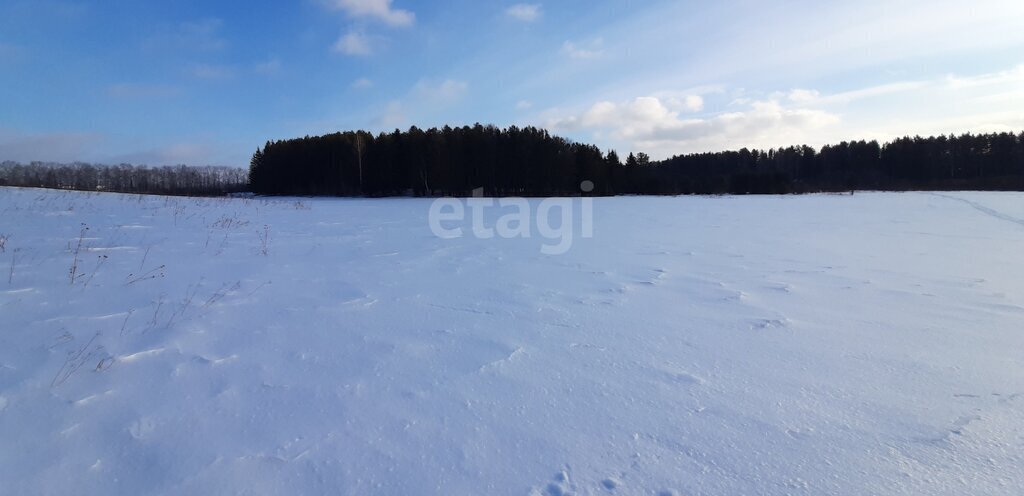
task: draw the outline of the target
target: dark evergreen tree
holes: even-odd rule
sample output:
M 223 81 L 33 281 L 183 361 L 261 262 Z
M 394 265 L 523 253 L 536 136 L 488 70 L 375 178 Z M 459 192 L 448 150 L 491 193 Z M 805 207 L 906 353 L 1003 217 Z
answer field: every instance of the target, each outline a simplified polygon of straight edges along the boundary
M 593 194 L 608 195 L 628 193 L 643 194 L 799 193 L 821 191 L 935 189 L 1024 189 L 1024 133 L 900 138 L 884 145 L 874 141 L 851 141 L 822 147 L 820 151 L 807 146 L 683 155 L 655 162 L 643 153 L 630 153 L 624 164 L 613 150 L 605 156 L 594 146 L 574 143 L 533 127 L 503 129 L 478 124 L 454 128 L 396 131 L 375 136 L 362 131 L 267 143 L 252 159 L 250 177 L 252 190 L 261 194 L 388 195 L 469 195 L 481 187 L 486 195 L 546 196 L 579 194 L 579 184 L 586 179 L 594 183 Z M 90 173 L 84 170 L 76 183 L 91 184 Z

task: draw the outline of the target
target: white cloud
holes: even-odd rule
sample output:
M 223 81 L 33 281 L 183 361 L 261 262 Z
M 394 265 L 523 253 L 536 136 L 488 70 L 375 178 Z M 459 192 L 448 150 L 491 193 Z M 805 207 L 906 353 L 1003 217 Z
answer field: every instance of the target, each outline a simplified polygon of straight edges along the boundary
M 584 79 L 572 79 L 572 106 L 609 98 L 620 99 L 649 94 L 661 88 L 725 83 L 753 88 L 776 87 L 809 89 L 805 81 L 830 81 L 833 86 L 817 87 L 825 93 L 841 81 L 868 81 L 865 86 L 885 81 L 886 76 L 904 80 L 933 77 L 933 71 L 953 71 L 1005 61 L 1020 63 L 1021 59 L 1012 55 L 1024 42 L 1024 34 L 1019 21 L 1024 15 L 1024 2 L 1005 0 L 978 0 L 967 3 L 950 0 L 875 0 L 826 2 L 796 0 L 784 4 L 745 2 L 743 17 L 726 8 L 696 8 L 688 2 L 654 2 L 632 10 L 594 32 L 606 40 L 602 62 L 628 70 L 610 71 Z M 557 62 L 542 66 L 548 59 L 537 56 L 539 68 L 531 72 L 531 87 L 566 84 L 568 71 L 581 68 L 567 68 Z M 575 48 L 593 51 L 580 43 L 587 34 L 566 35 L 571 45 L 565 56 Z M 898 77 L 888 73 L 892 70 L 900 71 Z M 573 78 L 585 77 L 575 72 Z
M 422 80 L 417 83 L 413 89 L 413 96 L 418 99 L 430 103 L 445 104 L 449 104 L 459 100 L 466 92 L 469 86 L 466 82 L 450 79 L 438 83 Z
M 272 58 L 254 65 L 254 71 L 259 74 L 267 75 L 271 75 L 279 73 L 282 67 L 282 61 L 278 58 Z
M 579 115 L 552 121 L 551 125 L 556 128 L 573 129 L 601 129 L 612 130 L 613 134 L 622 138 L 650 137 L 663 130 L 677 128 L 682 124 L 689 124 L 695 121 L 680 119 L 680 111 L 671 109 L 659 97 L 647 96 L 635 98 L 631 101 L 617 103 L 608 101 L 598 102 Z M 698 101 L 692 99 L 687 110 L 703 105 L 703 100 Z
M 405 109 L 401 102 L 396 100 L 389 102 L 383 112 L 378 116 L 372 120 L 372 127 L 380 129 L 387 129 L 398 128 L 405 125 L 408 121 Z
M 824 110 L 796 107 L 786 107 L 775 101 L 753 101 L 746 110 L 720 114 L 709 118 L 670 122 L 653 128 L 649 133 L 636 136 L 637 142 L 650 144 L 655 147 L 674 146 L 727 149 L 745 146 L 763 148 L 801 144 L 821 136 L 822 131 L 839 123 L 840 116 Z
M 890 96 L 932 92 L 945 90 L 950 92 L 965 91 L 1002 86 L 1020 88 L 1024 81 L 1024 65 L 1009 70 L 970 76 L 960 76 L 951 74 L 940 80 L 900 81 L 824 95 L 817 90 L 795 89 L 784 94 L 789 101 L 800 104 L 822 106 L 837 104 L 845 104 Z M 985 94 L 985 98 L 998 96 Z M 946 98 L 953 98 L 952 94 Z
M 962 77 L 954 75 L 948 75 L 944 82 L 950 87 L 955 89 L 964 88 L 972 88 L 982 86 L 1010 83 L 1024 83 L 1024 65 L 1020 65 L 1010 70 L 970 77 Z
M 521 101 L 517 102 L 516 107 L 519 110 L 527 110 L 533 107 L 533 103 L 531 101 L 527 100 L 519 100 Z
M 352 56 L 366 56 L 372 54 L 372 49 L 368 37 L 358 32 L 353 31 L 346 34 L 339 38 L 333 46 L 333 51 Z
M 833 104 L 845 104 L 861 100 L 918 90 L 928 86 L 929 82 L 921 81 L 904 81 L 884 84 L 827 95 L 822 95 L 818 90 L 795 89 L 788 92 L 785 97 L 794 103 L 822 105 Z
M 1009 70 L 970 76 L 951 75 L 933 80 L 910 83 L 895 83 L 859 91 L 846 92 L 839 95 L 857 94 L 863 99 L 846 110 L 848 129 L 861 135 L 883 140 L 905 135 L 930 135 L 972 132 L 1020 132 L 1024 127 L 1024 115 L 1019 110 L 1024 99 L 1024 68 L 1019 67 Z M 831 98 L 824 95 L 822 106 L 829 106 Z M 881 91 L 876 88 L 884 88 L 889 91 Z
M 806 138 L 840 122 L 839 116 L 823 110 L 785 107 L 774 101 L 752 101 L 744 110 L 700 118 L 682 118 L 680 110 L 673 110 L 658 97 L 640 97 L 630 101 L 617 103 L 606 101 L 596 103 L 581 114 L 550 121 L 548 125 L 557 130 L 595 132 L 597 136 L 628 144 L 631 149 L 645 151 L 656 157 L 663 157 L 682 152 L 732 149 L 746 146 L 767 148 L 805 142 Z M 704 105 L 703 100 L 690 99 L 688 110 Z
M 375 85 L 370 79 L 366 78 L 360 78 L 352 82 L 351 88 L 359 90 L 363 90 L 371 88 Z
M 505 10 L 506 16 L 519 21 L 528 22 L 532 22 L 536 21 L 542 17 L 541 4 L 517 4 L 509 7 Z
M 391 100 L 384 106 L 372 106 L 364 121 L 369 124 L 369 128 L 381 131 L 388 131 L 413 124 L 423 127 L 449 125 L 457 125 L 456 121 L 447 117 L 449 111 L 464 100 L 469 88 L 468 83 L 454 79 L 437 80 L 421 79 L 402 97 Z
M 684 153 L 730 150 L 743 147 L 764 148 L 804 144 L 815 146 L 849 140 L 868 139 L 883 141 L 907 135 L 957 134 L 967 132 L 1020 132 L 1024 127 L 1024 115 L 1019 110 L 1024 94 L 1024 68 L 1018 67 L 1010 70 L 971 76 L 954 75 L 921 81 L 900 81 L 831 93 L 804 88 L 766 94 L 738 89 L 704 94 L 730 110 L 723 112 L 704 112 L 704 99 L 691 99 L 667 93 L 621 101 L 599 101 L 575 112 L 551 110 L 540 115 L 550 128 L 607 146 L 644 151 L 658 158 Z
M 665 105 L 670 109 L 681 112 L 700 112 L 704 107 L 704 98 L 699 95 L 686 95 L 680 98 L 678 97 L 670 97 L 665 100 Z
M 326 5 L 332 9 L 344 11 L 349 16 L 355 18 L 369 18 L 378 20 L 392 26 L 401 27 L 412 26 L 415 22 L 415 14 L 407 10 L 392 8 L 392 0 L 323 0 Z
M 820 93 L 816 90 L 798 89 L 793 89 L 788 93 L 787 98 L 791 101 L 799 103 L 814 101 L 820 97 Z
M 603 46 L 603 39 L 598 38 L 585 43 L 576 43 L 569 41 L 565 41 L 562 46 L 562 52 L 572 58 L 577 59 L 593 59 L 601 57 L 604 53 Z

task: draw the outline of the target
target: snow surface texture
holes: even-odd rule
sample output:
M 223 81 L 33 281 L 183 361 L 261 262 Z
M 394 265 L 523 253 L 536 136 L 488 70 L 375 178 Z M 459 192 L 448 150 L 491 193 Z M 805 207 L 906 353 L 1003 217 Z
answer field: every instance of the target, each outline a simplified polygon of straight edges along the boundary
M 565 256 L 543 256 L 539 239 L 437 239 L 428 229 L 429 199 L 249 200 L 166 198 L 0 188 L 0 326 L 0 480 L 5 494 L 435 494 L 456 495 L 1020 494 L 1024 474 L 1024 195 L 982 193 L 596 199 L 593 239 L 577 239 Z

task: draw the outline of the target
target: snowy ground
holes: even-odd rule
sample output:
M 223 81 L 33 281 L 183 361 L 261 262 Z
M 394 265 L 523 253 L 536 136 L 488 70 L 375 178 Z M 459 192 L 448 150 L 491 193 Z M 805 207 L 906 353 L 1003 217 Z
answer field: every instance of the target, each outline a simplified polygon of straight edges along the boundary
M 565 256 L 542 255 L 539 239 L 438 239 L 427 226 L 430 200 L 225 200 L 89 194 L 5 188 L 0 197 L 0 349 L 0 492 L 11 494 L 621 494 L 1021 494 L 1024 472 L 1024 195 L 983 193 L 760 197 L 611 198 L 594 201 L 594 238 L 576 240 Z M 81 238 L 74 283 L 70 270 Z

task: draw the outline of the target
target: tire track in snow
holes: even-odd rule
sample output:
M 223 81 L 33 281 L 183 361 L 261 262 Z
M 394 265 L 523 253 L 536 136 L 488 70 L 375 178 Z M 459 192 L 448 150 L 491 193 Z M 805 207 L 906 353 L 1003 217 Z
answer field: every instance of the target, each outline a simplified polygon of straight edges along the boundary
M 968 205 L 978 211 L 981 212 L 990 217 L 1016 224 L 1019 226 L 1024 227 L 1024 219 L 1020 219 L 998 211 L 971 200 L 941 193 L 929 193 L 930 195 L 957 201 Z

